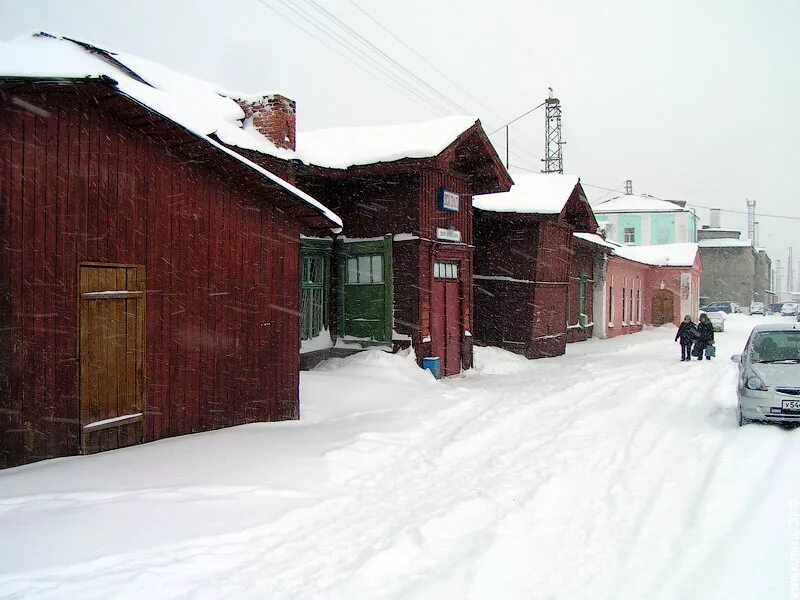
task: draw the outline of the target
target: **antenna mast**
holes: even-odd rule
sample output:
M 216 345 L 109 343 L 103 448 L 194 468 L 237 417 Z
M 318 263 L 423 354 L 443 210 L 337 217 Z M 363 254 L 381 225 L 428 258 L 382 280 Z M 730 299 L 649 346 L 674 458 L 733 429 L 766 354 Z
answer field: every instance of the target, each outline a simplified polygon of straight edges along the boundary
M 542 172 L 547 173 L 558 173 L 563 174 L 563 165 L 562 146 L 566 143 L 562 141 L 561 117 L 562 113 L 559 99 L 553 97 L 553 88 L 548 88 L 550 92 L 549 98 L 545 100 L 546 110 L 545 118 L 546 124 L 546 130 L 544 168 Z
M 746 200 L 747 208 L 748 235 L 750 240 L 755 240 L 755 211 L 756 201 Z

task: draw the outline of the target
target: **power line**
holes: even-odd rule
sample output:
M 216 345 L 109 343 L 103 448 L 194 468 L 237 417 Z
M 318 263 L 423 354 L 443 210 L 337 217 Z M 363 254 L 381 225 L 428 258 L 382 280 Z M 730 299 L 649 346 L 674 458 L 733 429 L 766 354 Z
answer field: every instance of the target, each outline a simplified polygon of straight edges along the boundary
M 469 91 L 460 85 L 435 65 L 422 54 L 396 35 L 382 23 L 372 15 L 365 10 L 353 0 L 346 0 L 353 6 L 377 25 L 394 39 L 420 59 L 437 73 L 459 90 L 471 99 L 489 111 L 501 121 L 505 118 L 500 115 L 491 107 L 483 102 Z
M 306 0 L 314 9 L 348 35 L 364 46 L 372 52 L 378 55 L 407 77 L 423 86 L 435 95 L 449 103 L 461 112 L 469 113 L 470 111 L 451 99 L 406 67 L 382 50 L 365 37 L 344 22 L 314 0 Z
M 712 210 L 716 209 L 724 212 L 736 214 L 747 215 L 748 211 L 743 211 L 713 207 L 701 205 L 688 201 L 684 201 L 686 205 L 692 207 Z M 776 218 L 794 220 L 800 220 L 800 216 L 782 215 L 759 213 L 755 213 L 755 216 L 770 218 Z M 614 192 L 623 193 L 622 191 L 596 185 L 581 182 L 583 186 Z M 669 202 L 669 200 L 648 194 L 647 196 L 660 200 Z
M 800 216 L 782 215 L 769 214 L 759 213 L 755 213 L 755 216 L 761 217 L 772 218 L 776 218 L 794 220 L 800 220 Z M 747 211 L 739 211 L 731 209 L 720 209 L 721 212 L 725 212 L 737 214 L 748 215 Z M 697 208 L 710 209 L 708 210 L 716 209 L 716 207 L 710 207 L 687 202 L 687 205 Z
M 533 108 L 505 123 L 488 134 L 489 136 L 493 135 L 508 126 L 519 120 L 541 107 L 545 105 L 546 101 Z
M 378 71 L 377 73 L 369 69 L 362 64 L 353 60 L 349 56 L 314 33 L 288 16 L 279 11 L 274 7 L 268 4 L 263 0 L 255 0 L 260 4 L 305 33 L 318 42 L 364 72 L 373 77 L 404 95 L 411 100 L 416 102 L 420 100 L 442 112 L 446 112 L 440 107 L 434 104 L 416 91 L 409 88 L 390 74 L 386 74 L 371 63 L 363 56 L 349 48 L 345 47 L 356 55 L 356 57 Z M 334 40 L 337 44 L 342 45 L 338 40 Z M 314 26 L 319 30 L 320 26 Z M 390 78 L 389 82 L 384 78 Z M 310 22 L 307 18 L 303 20 Z M 327 37 L 331 37 L 329 33 Z M 393 81 L 400 84 L 393 83 Z

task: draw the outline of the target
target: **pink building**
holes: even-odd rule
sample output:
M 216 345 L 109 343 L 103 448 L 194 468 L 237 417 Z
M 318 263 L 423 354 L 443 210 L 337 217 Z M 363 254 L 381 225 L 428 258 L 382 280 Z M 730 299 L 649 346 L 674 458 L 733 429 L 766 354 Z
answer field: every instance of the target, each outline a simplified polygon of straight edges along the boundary
M 660 325 L 670 322 L 678 324 L 685 314 L 691 315 L 695 322 L 699 316 L 700 277 L 702 269 L 697 243 L 666 244 L 650 246 L 623 246 L 609 242 L 597 235 L 575 234 L 596 245 L 609 250 L 603 269 L 596 269 L 594 287 L 594 333 L 596 337 L 606 338 L 640 331 L 644 325 Z

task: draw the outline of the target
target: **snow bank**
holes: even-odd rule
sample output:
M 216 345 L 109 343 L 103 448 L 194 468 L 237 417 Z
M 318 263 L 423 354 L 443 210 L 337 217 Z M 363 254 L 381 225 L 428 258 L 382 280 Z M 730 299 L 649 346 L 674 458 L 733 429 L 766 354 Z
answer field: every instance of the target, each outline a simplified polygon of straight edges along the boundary
M 532 362 L 497 350 L 475 348 L 479 367 L 462 376 L 436 382 L 410 357 L 367 352 L 301 374 L 301 421 L 249 425 L 171 439 L 96 455 L 55 460 L 0 472 L 0 598 L 220 598 L 421 600 L 452 598 L 471 600 L 698 598 L 737 600 L 790 597 L 800 511 L 800 472 L 792 458 L 800 453 L 800 431 L 755 425 L 736 426 L 736 366 L 725 357 L 740 352 L 752 325 L 786 319 L 730 315 L 724 333 L 717 333 L 718 359 L 681 363 L 672 324 L 609 340 L 569 344 L 566 356 Z
M 579 180 L 576 176 L 557 174 L 553 173 L 544 174 L 510 171 L 514 184 L 509 192 L 475 196 L 473 200 L 473 206 L 482 210 L 497 212 L 506 212 L 536 214 L 560 214 Z

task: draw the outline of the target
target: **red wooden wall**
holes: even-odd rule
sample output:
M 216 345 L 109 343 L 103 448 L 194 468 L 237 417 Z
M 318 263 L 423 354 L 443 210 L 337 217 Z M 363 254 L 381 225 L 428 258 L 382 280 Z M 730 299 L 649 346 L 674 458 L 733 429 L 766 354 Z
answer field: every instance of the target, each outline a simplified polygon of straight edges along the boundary
M 81 260 L 145 265 L 147 293 L 146 338 L 145 437 L 149 440 L 249 422 L 298 417 L 298 292 L 299 230 L 296 221 L 274 207 L 268 190 L 247 193 L 203 164 L 192 163 L 120 121 L 84 97 L 66 93 L 29 94 L 22 99 L 48 111 L 39 115 L 3 104 L 0 114 L 0 310 L 2 315 L 0 347 L 0 467 L 79 452 L 79 429 L 77 269 Z

